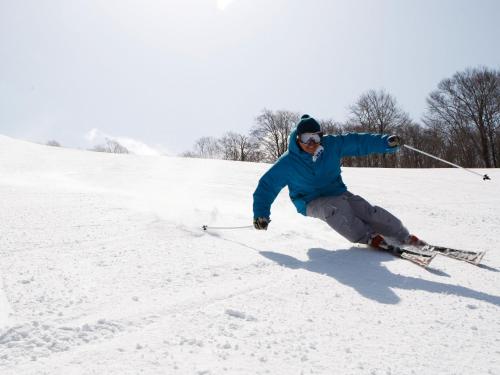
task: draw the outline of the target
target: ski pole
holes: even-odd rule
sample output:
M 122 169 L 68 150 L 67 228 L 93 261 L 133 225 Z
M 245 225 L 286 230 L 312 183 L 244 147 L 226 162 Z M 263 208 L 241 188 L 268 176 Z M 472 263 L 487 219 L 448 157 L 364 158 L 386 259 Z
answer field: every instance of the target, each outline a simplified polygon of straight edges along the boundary
M 206 225 L 203 225 L 202 228 L 205 231 L 209 229 L 224 230 L 244 229 L 252 228 L 255 226 L 251 225 L 246 226 L 228 227 L 214 227 Z
M 466 168 L 462 167 L 458 165 L 442 159 L 438 157 L 425 152 L 408 145 L 404 144 L 403 146 L 409 149 L 420 153 L 435 159 L 453 166 L 457 168 L 459 168 L 471 173 L 481 176 L 484 180 L 490 180 L 490 178 L 487 174 L 481 175 L 481 174 Z

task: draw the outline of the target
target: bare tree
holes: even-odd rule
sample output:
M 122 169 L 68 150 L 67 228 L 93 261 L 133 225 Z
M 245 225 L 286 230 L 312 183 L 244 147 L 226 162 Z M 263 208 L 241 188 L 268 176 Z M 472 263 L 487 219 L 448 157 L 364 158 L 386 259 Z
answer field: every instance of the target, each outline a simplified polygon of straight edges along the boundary
M 125 147 L 115 140 L 107 138 L 106 138 L 104 144 L 100 145 L 98 145 L 92 148 L 91 151 L 101 152 L 112 153 L 123 154 L 127 154 L 131 152 Z
M 416 148 L 446 159 L 448 157 L 446 154 L 446 148 L 443 147 L 444 141 L 440 134 L 433 129 L 428 128 L 414 122 L 410 122 L 405 126 L 400 128 L 397 134 L 402 138 L 404 142 Z M 410 150 L 402 148 L 398 154 L 397 162 L 398 161 L 397 167 L 405 168 L 422 168 L 443 167 L 442 163 L 436 160 Z
M 371 90 L 362 95 L 354 105 L 350 107 L 351 116 L 350 121 L 364 130 L 381 134 L 392 132 L 403 126 L 407 125 L 410 121 L 408 114 L 400 109 L 394 97 L 383 90 L 376 91 Z
M 49 140 L 46 144 L 46 145 L 56 147 L 61 147 L 61 144 L 55 140 Z
M 222 157 L 222 153 L 220 145 L 216 138 L 212 137 L 205 136 L 198 139 L 195 144 L 194 149 L 194 154 L 201 158 L 218 159 Z
M 195 152 L 191 151 L 186 151 L 179 154 L 180 157 L 191 158 L 197 158 L 199 157 Z
M 345 126 L 345 130 L 360 132 L 368 132 L 382 134 L 396 133 L 401 129 L 409 125 L 411 121 L 407 113 L 400 109 L 394 97 L 383 90 L 378 91 L 370 90 L 359 98 L 355 104 L 350 107 L 350 116 Z M 373 167 L 378 166 L 387 167 L 396 165 L 396 156 L 390 156 L 383 154 L 368 157 L 356 160 L 348 159 L 346 163 L 356 163 L 360 166 Z
M 223 159 L 228 160 L 235 160 L 233 161 L 241 160 L 239 142 L 239 135 L 233 132 L 227 132 L 219 141 L 223 157 Z
M 457 72 L 453 77 L 442 80 L 439 84 L 437 90 L 433 91 L 427 99 L 428 111 L 424 120 L 429 126 L 440 130 L 454 141 L 461 145 L 459 152 L 466 153 L 474 152 L 480 156 L 482 166 L 489 168 L 499 166 L 500 160 L 499 150 L 500 124 L 500 71 L 484 68 L 467 69 L 463 72 Z M 469 154 L 466 166 L 481 166 L 472 161 Z
M 319 121 L 322 130 L 324 134 L 341 134 L 343 131 L 343 124 L 342 124 L 331 119 L 322 120 L 324 119 L 320 120 Z
M 223 159 L 229 160 L 242 161 L 258 161 L 258 146 L 256 142 L 249 136 L 236 133 L 232 132 L 228 132 L 219 140 L 219 144 L 223 155 Z
M 284 111 L 278 111 L 274 112 L 265 108 L 260 115 L 256 119 L 256 124 L 251 131 L 251 135 L 256 139 L 259 144 L 261 150 L 265 161 L 273 162 L 279 158 L 288 148 L 288 138 L 293 126 L 299 121 L 299 114 L 294 112 Z

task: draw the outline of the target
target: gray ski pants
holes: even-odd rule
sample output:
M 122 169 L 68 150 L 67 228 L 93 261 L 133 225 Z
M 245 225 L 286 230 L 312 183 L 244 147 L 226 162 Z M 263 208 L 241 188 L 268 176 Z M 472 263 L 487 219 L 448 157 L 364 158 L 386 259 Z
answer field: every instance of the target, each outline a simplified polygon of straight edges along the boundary
M 367 243 L 372 235 L 376 233 L 399 241 L 403 241 L 408 237 L 409 233 L 400 220 L 386 210 L 377 206 L 373 206 L 363 198 L 346 191 L 345 193 L 339 196 L 328 196 L 318 198 L 310 202 L 307 206 L 307 216 L 318 218 L 324 221 L 332 228 L 348 240 L 355 243 Z

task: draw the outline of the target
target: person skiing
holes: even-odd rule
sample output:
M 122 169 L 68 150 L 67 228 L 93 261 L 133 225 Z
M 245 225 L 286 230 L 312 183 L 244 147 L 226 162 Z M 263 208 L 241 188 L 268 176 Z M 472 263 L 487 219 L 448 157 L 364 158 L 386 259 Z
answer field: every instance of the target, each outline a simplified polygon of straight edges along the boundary
M 270 207 L 282 188 L 288 186 L 290 198 L 299 213 L 325 221 L 329 226 L 351 242 L 365 244 L 382 250 L 387 243 L 384 237 L 392 239 L 402 244 L 417 245 L 417 246 L 426 244 L 409 232 L 399 219 L 382 207 L 372 205 L 362 197 L 349 192 L 341 177 L 341 158 L 351 156 L 361 156 L 377 153 L 393 153 L 399 150 L 402 140 L 396 135 L 385 135 L 362 133 L 351 133 L 340 135 L 323 135 L 320 125 L 316 120 L 308 115 L 303 115 L 295 128 L 290 134 L 288 151 L 283 154 L 260 179 L 253 196 L 254 227 L 259 230 L 267 230 L 270 220 Z

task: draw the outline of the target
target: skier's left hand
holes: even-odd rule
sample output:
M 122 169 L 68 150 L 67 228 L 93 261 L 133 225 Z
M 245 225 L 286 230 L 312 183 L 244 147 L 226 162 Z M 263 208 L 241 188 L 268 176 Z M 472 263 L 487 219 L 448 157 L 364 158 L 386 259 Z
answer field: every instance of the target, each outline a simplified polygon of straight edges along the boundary
M 396 148 L 401 146 L 402 145 L 402 141 L 400 137 L 396 135 L 392 135 L 387 138 L 387 143 L 390 148 Z
M 270 219 L 265 217 L 258 217 L 260 218 L 255 218 L 253 222 L 255 229 L 260 230 L 267 230 L 268 225 L 270 221 Z

